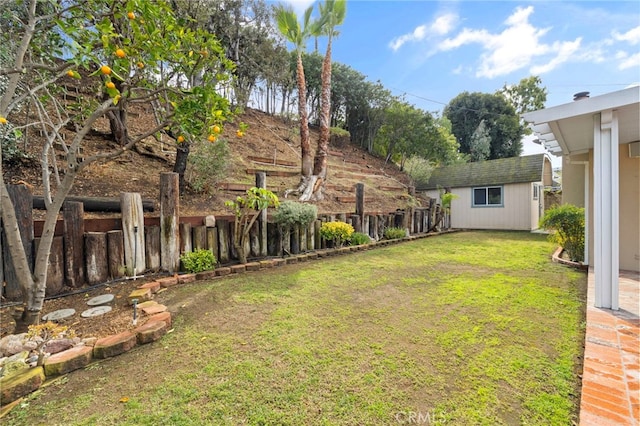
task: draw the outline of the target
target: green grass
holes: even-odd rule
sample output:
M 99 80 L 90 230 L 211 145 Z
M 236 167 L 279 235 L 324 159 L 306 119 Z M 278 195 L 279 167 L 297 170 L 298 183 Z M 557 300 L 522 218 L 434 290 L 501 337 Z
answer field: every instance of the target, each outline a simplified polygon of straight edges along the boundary
M 170 289 L 167 302 L 186 307 L 177 314 L 173 332 L 160 341 L 69 375 L 69 381 L 44 389 L 10 414 L 6 423 L 176 425 L 206 424 L 227 425 L 325 425 L 434 424 L 471 425 L 567 425 L 576 420 L 579 390 L 578 370 L 583 338 L 582 324 L 586 281 L 585 274 L 549 263 L 553 247 L 543 236 L 516 232 L 464 232 L 429 238 L 363 252 Z

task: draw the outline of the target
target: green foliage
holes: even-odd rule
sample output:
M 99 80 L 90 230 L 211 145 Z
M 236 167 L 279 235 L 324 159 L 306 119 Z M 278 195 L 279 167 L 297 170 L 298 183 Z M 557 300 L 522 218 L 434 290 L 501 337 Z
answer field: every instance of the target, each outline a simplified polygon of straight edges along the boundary
M 217 184 L 226 176 L 228 168 L 228 160 L 230 152 L 228 144 L 225 139 L 218 139 L 216 143 L 200 142 L 192 145 L 188 160 L 188 166 L 185 175 L 185 180 L 195 192 L 199 193 L 208 194 L 214 193 Z
M 353 226 L 347 223 L 338 221 L 328 222 L 323 223 L 320 229 L 320 234 L 322 238 L 333 243 L 334 247 L 341 247 L 345 242 L 349 241 L 351 236 L 354 232 Z
M 431 161 L 422 157 L 413 155 L 405 161 L 404 170 L 411 178 L 415 186 L 423 186 L 427 184 L 435 167 Z
M 331 127 L 330 130 L 331 135 L 334 135 L 340 137 L 344 136 L 348 136 L 350 135 L 349 131 L 346 130 L 339 127 Z
M 183 269 L 190 273 L 196 273 L 204 271 L 212 270 L 215 268 L 216 260 L 212 251 L 207 249 L 201 249 L 191 252 L 183 253 L 180 257 Z
M 0 125 L 0 141 L 2 152 L 2 161 L 5 163 L 9 163 L 26 157 L 25 153 L 19 148 L 18 143 L 22 136 L 22 132 L 14 128 L 12 124 L 9 122 L 3 125 Z
M 452 200 L 459 198 L 459 195 L 448 192 L 442 192 L 440 195 L 441 202 L 441 206 L 444 210 L 448 212 L 450 209 Z
M 349 241 L 350 245 L 357 245 L 368 244 L 371 240 L 369 236 L 369 235 L 363 233 L 357 232 L 355 232 L 350 236 Z
M 40 324 L 29 325 L 25 338 L 27 340 L 37 342 L 36 350 L 38 353 L 38 358 L 37 365 L 39 366 L 43 365 L 46 347 L 47 343 L 55 339 L 59 339 L 65 336 L 71 338 L 75 337 L 75 332 L 71 330 L 66 326 L 59 325 L 48 320 L 47 322 Z
M 550 240 L 560 245 L 567 253 L 572 261 L 579 262 L 584 259 L 584 244 L 585 213 L 584 209 L 570 204 L 564 204 L 552 208 L 546 211 L 539 224 L 541 228 L 553 230 L 556 231 L 549 236 Z
M 290 227 L 297 224 L 300 225 L 307 225 L 314 221 L 317 217 L 317 208 L 315 205 L 286 200 L 280 204 L 273 214 L 272 217 L 275 223 L 286 227 Z
M 396 239 L 403 238 L 407 235 L 405 229 L 397 227 L 389 227 L 384 230 L 383 238 L 388 240 L 392 239 Z

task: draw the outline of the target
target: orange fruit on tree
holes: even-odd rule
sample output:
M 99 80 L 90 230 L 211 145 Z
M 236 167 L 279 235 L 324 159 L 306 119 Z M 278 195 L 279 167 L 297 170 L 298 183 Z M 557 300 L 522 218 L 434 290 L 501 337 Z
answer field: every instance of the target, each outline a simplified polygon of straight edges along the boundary
M 137 67 L 141 69 L 145 67 L 143 66 L 145 66 L 143 62 L 137 62 Z
M 131 11 L 127 13 L 127 17 L 132 20 L 134 20 L 136 17 L 135 13 Z
M 185 140 L 184 136 L 180 135 L 179 137 L 178 135 L 177 142 L 179 143 L 183 143 Z
M 8 121 L 7 120 L 5 117 L 0 116 L 0 124 L 4 125 L 7 124 Z
M 211 142 L 215 142 L 217 138 L 216 137 L 215 135 L 211 134 L 208 137 L 208 141 Z
M 110 67 L 106 65 L 102 65 L 100 69 L 101 73 L 105 75 L 110 75 L 112 71 Z
M 115 84 L 113 82 L 109 81 L 104 85 L 109 89 L 113 89 L 115 88 Z
M 118 49 L 115 51 L 115 55 L 119 58 L 124 58 L 126 55 L 125 51 L 122 49 Z
M 68 76 L 73 78 L 74 76 L 74 72 L 70 70 L 66 73 L 67 75 Z

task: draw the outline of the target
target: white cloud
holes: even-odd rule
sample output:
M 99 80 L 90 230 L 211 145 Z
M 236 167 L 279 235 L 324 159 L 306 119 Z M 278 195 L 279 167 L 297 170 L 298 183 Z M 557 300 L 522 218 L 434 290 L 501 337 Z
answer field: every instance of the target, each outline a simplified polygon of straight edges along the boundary
M 305 10 L 314 3 L 315 0 L 284 0 L 283 3 L 287 3 L 290 4 L 298 16 L 303 16 Z
M 552 51 L 557 52 L 556 56 L 545 64 L 541 65 L 536 65 L 531 67 L 531 74 L 538 75 L 549 72 L 557 67 L 561 64 L 568 61 L 577 52 L 580 47 L 581 41 L 581 37 L 572 42 L 557 42 L 553 44 Z
M 616 59 L 620 61 L 618 65 L 618 69 L 622 71 L 631 68 L 640 68 L 640 52 L 630 55 L 626 52 L 622 51 L 618 51 L 615 56 Z
M 435 18 L 431 23 L 418 26 L 411 32 L 395 38 L 389 42 L 389 46 L 393 51 L 397 51 L 399 49 L 405 44 L 411 42 L 418 42 L 433 36 L 443 36 L 449 33 L 456 25 L 458 21 L 458 16 L 452 13 L 446 13 Z
M 613 32 L 613 36 L 615 40 L 620 41 L 625 41 L 632 45 L 640 44 L 640 25 L 626 32 L 621 34 L 616 31 Z

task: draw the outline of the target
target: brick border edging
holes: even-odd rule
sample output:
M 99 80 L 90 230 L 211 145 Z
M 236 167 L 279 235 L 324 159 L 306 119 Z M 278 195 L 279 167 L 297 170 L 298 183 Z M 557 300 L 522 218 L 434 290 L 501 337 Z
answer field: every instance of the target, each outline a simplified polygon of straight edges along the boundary
M 552 261 L 563 265 L 573 267 L 582 270 L 588 270 L 589 265 L 586 265 L 581 262 L 576 262 L 569 260 L 561 258 L 561 255 L 564 250 L 564 247 L 558 247 L 552 256 Z
M 96 340 L 92 345 L 76 346 L 48 357 L 42 366 L 29 368 L 5 380 L 0 379 L 0 418 L 5 415 L 26 396 L 35 391 L 49 379 L 56 378 L 89 365 L 95 361 L 120 355 L 134 348 L 160 339 L 170 329 L 172 322 L 172 314 L 168 311 L 151 315 L 145 323 L 132 331 L 128 330 Z M 316 250 L 295 255 L 250 262 L 246 264 L 221 267 L 202 273 L 184 274 L 156 279 L 160 285 L 166 288 L 179 284 L 208 280 L 214 280 L 240 273 L 251 272 L 284 265 L 320 259 L 330 256 L 339 255 L 372 249 L 460 231 L 458 228 L 435 232 L 418 234 L 397 239 L 373 241 L 367 244 Z M 137 288 L 149 285 L 146 283 Z M 19 380 L 24 377 L 25 383 Z M 18 392 L 14 393 L 15 388 Z

